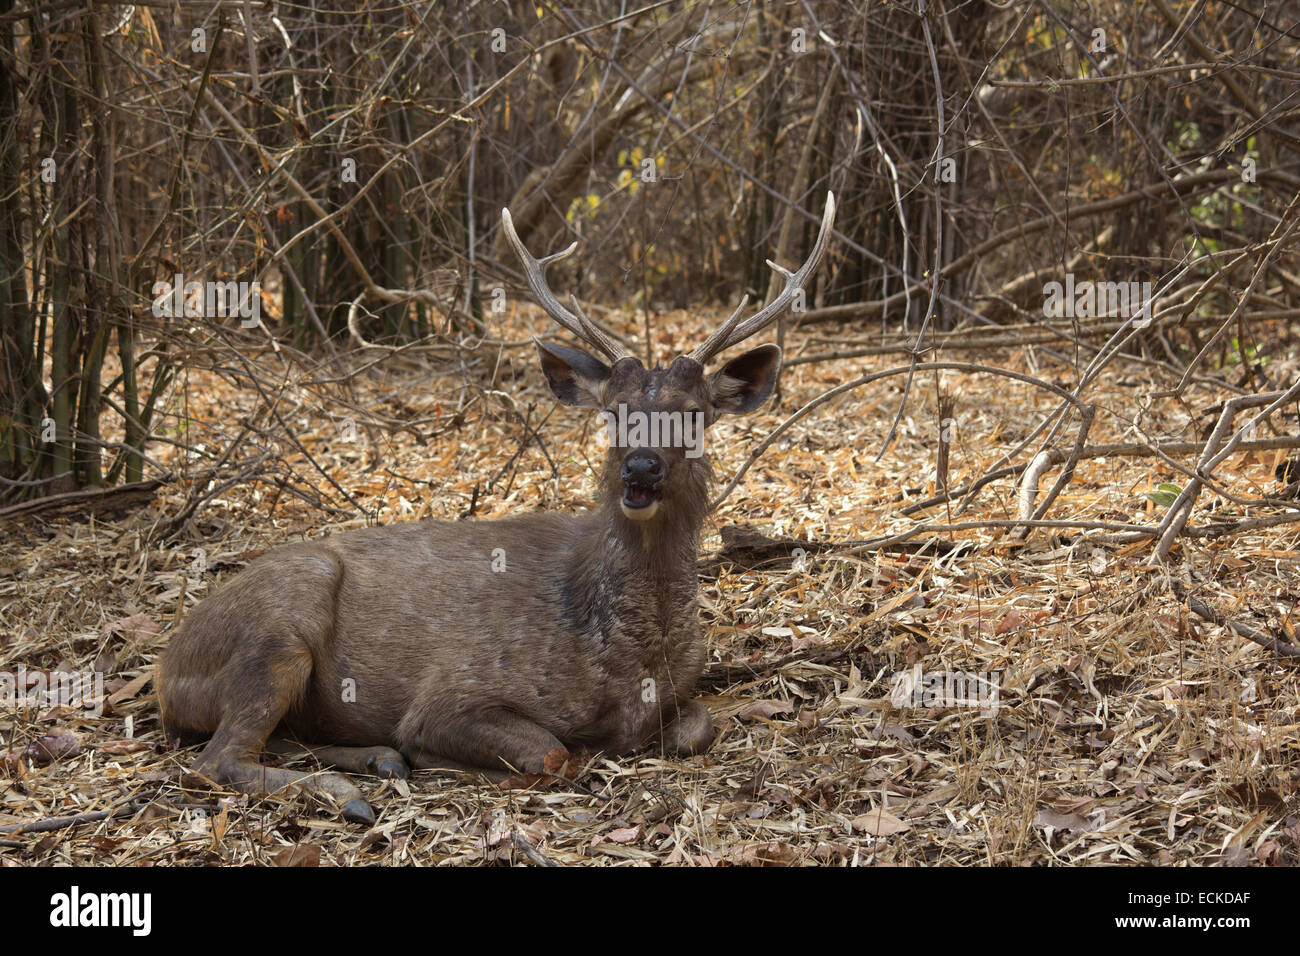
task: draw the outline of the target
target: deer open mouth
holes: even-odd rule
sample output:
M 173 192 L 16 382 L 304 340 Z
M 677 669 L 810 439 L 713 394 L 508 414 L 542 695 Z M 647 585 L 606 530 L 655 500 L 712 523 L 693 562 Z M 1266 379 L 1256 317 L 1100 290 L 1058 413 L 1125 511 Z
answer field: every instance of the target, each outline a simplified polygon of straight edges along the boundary
M 631 482 L 625 482 L 623 488 L 622 504 L 625 510 L 637 511 L 649 508 L 657 503 L 659 499 L 659 493 L 654 485 Z

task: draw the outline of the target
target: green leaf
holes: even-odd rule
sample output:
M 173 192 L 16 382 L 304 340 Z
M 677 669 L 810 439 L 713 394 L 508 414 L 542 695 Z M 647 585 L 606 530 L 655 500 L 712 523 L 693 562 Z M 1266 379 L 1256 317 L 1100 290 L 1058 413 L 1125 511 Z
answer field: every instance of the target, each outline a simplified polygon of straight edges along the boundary
M 1166 508 L 1170 507 L 1182 492 L 1182 487 L 1172 483 L 1159 483 L 1155 491 L 1145 493 L 1145 497 L 1153 502 Z

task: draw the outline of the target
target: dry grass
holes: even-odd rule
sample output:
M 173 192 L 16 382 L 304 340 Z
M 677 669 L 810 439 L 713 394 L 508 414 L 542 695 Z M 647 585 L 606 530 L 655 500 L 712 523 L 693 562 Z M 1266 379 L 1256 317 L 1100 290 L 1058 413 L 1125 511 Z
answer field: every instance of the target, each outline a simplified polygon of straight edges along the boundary
M 267 484 L 239 483 L 212 500 L 179 538 L 159 543 L 150 531 L 183 506 L 188 487 L 176 482 L 136 515 L 26 519 L 6 525 L 0 549 L 0 670 L 103 669 L 111 703 L 100 717 L 65 709 L 0 711 L 0 737 L 14 756 L 0 772 L 0 827 L 120 806 L 118 815 L 44 833 L 0 834 L 0 862 L 45 864 L 384 863 L 431 865 L 553 861 L 560 864 L 1191 864 L 1297 862 L 1298 667 L 1189 614 L 1145 563 L 1150 544 L 1108 549 L 1040 530 L 1021 548 L 996 529 L 952 533 L 972 546 L 958 556 L 822 556 L 706 578 L 700 593 L 714 671 L 702 690 L 720 732 L 707 756 L 674 761 L 648 753 L 594 758 L 573 784 L 505 791 L 481 780 L 417 774 L 409 781 L 362 781 L 380 822 L 367 832 L 303 795 L 251 798 L 211 791 L 183 773 L 194 752 L 168 749 L 159 730 L 149 667 L 184 611 L 267 546 L 353 526 Z M 479 516 L 584 505 L 598 451 L 588 415 L 553 407 L 525 349 L 507 352 L 496 384 L 541 431 L 559 478 L 499 398 L 469 400 L 460 376 L 414 357 L 387 360 L 354 382 L 358 409 L 430 423 L 412 432 L 359 428 L 356 443 L 342 441 L 345 401 L 323 388 L 286 388 L 287 420 L 305 449 L 384 522 L 460 516 L 474 497 Z M 705 551 L 717 550 L 721 525 L 750 524 L 767 535 L 845 541 L 909 527 L 896 509 L 934 491 L 933 383 L 918 383 L 898 440 L 879 464 L 874 459 L 897 406 L 900 378 L 833 402 L 769 450 L 706 527 Z M 1285 525 L 1232 539 L 1181 543 L 1175 555 L 1200 599 L 1239 620 L 1286 630 L 1300 580 L 1295 529 Z M 1048 397 L 1006 380 L 966 375 L 949 381 L 959 393 L 953 481 L 976 477 L 1050 406 Z M 1142 493 L 1177 476 L 1148 460 L 1085 460 L 1050 516 L 1153 523 L 1159 510 Z M 808 398 L 872 365 L 858 360 L 792 368 L 780 406 L 716 429 L 711 443 L 719 476 L 728 478 L 760 438 Z M 897 673 L 912 670 L 1001 673 L 1000 705 L 991 715 L 966 707 L 893 707 L 889 694 Z M 190 372 L 173 395 L 190 441 L 212 440 L 261 400 L 212 373 Z M 1125 439 L 1140 365 L 1090 392 L 1099 409 L 1092 442 Z M 1223 398 L 1196 385 L 1185 404 L 1153 408 L 1143 427 L 1166 438 L 1196 437 L 1190 411 Z M 1251 498 L 1272 489 L 1273 453 L 1231 461 L 1228 489 Z M 1005 481 L 986 488 L 963 519 L 1014 517 L 1015 489 Z M 287 467 L 331 494 L 301 453 L 286 446 Z M 22 757 L 47 735 L 63 755 Z M 685 316 L 662 316 L 660 328 L 704 326 Z M 997 364 L 1025 368 L 1024 353 L 1003 353 Z

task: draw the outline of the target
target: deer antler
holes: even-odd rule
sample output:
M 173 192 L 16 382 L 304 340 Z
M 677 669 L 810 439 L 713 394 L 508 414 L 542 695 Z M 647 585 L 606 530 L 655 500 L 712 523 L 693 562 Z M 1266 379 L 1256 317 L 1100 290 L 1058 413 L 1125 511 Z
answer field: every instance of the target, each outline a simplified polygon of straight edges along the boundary
M 749 297 L 744 297 L 732 316 L 702 344 L 687 355 L 702 366 L 719 353 L 750 337 L 776 319 L 787 307 L 819 264 L 828 246 L 836 210 L 834 194 L 828 191 L 826 205 L 817 239 L 809 256 L 803 265 L 794 273 L 767 259 L 767 265 L 786 278 L 785 287 L 775 299 L 760 311 L 743 322 L 738 321 Z
M 545 274 L 546 267 L 573 254 L 578 245 L 577 240 L 563 250 L 538 260 L 527 251 L 514 228 L 509 209 L 502 209 L 502 223 L 507 238 L 522 262 L 528 283 L 540 305 L 557 323 L 587 344 L 600 351 L 612 362 L 631 355 L 629 351 L 608 335 L 583 313 L 575 297 L 571 296 L 572 312 L 561 303 L 550 289 Z

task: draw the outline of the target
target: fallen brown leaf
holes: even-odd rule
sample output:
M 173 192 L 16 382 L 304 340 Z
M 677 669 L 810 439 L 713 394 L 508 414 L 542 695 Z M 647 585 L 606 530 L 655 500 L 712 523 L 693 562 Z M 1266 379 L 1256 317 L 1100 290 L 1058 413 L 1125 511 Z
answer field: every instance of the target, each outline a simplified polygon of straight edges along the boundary
M 724 859 L 736 865 L 751 866 L 789 866 L 798 861 L 798 851 L 788 844 L 776 841 L 758 844 L 747 844 L 732 850 Z
M 128 641 L 134 641 L 144 638 L 153 638 L 162 633 L 162 627 L 146 614 L 141 613 L 113 621 L 107 624 L 101 629 L 100 638 L 102 640 L 115 631 Z
M 753 702 L 742 709 L 738 715 L 741 719 L 769 718 L 777 714 L 786 714 L 795 712 L 793 706 L 790 702 L 771 699 L 765 699 Z
M 854 830 L 876 836 L 886 836 L 904 832 L 911 829 L 911 824 L 899 819 L 883 809 L 877 809 L 852 819 L 851 825 Z
M 287 847 L 275 854 L 273 858 L 274 865 L 281 867 L 319 867 L 321 851 L 319 847 L 309 844 L 300 844 Z
M 618 844 L 629 844 L 635 842 L 639 838 L 641 831 L 641 825 L 624 828 L 619 828 L 611 831 L 604 836 L 605 840 Z

